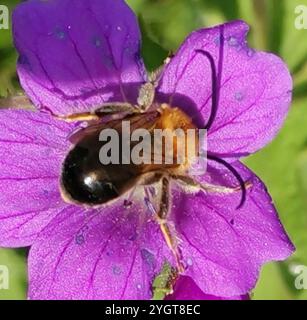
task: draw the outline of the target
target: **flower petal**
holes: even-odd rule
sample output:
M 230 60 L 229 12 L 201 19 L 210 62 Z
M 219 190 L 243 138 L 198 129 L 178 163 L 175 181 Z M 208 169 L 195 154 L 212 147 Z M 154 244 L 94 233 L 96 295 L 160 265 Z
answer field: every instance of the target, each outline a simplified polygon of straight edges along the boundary
M 206 294 L 196 285 L 192 278 L 185 276 L 181 276 L 177 281 L 174 288 L 174 292 L 166 297 L 165 300 L 247 300 L 249 299 L 248 295 L 237 296 L 228 298 L 219 297 Z
M 19 52 L 18 73 L 23 87 L 36 106 L 44 110 L 50 110 L 56 114 L 69 114 L 88 111 L 108 101 L 125 101 L 125 97 L 135 96 L 138 83 L 143 82 L 145 76 L 144 65 L 139 55 L 140 45 L 140 34 L 135 16 L 123 0 L 55 0 L 51 1 L 29 0 L 16 7 L 13 17 L 14 36 L 16 48 Z
M 159 91 L 165 95 L 173 97 L 173 104 L 186 109 L 190 114 L 195 116 L 197 122 L 203 126 L 207 123 L 211 113 L 212 91 L 211 73 L 212 69 L 208 58 L 195 50 L 205 50 L 213 57 L 220 85 L 219 100 L 216 117 L 208 133 L 208 150 L 212 153 L 222 154 L 229 157 L 240 157 L 254 152 L 272 140 L 281 126 L 286 116 L 291 99 L 292 80 L 286 65 L 277 57 L 268 53 L 254 51 L 247 46 L 246 38 L 249 28 L 243 21 L 235 21 L 212 28 L 196 31 L 190 35 L 166 68 L 160 86 Z
M 121 201 L 104 209 L 84 211 L 82 208 L 70 207 L 53 221 L 44 231 L 31 248 L 29 258 L 29 280 L 30 284 L 29 295 L 30 299 L 139 299 L 148 299 L 152 298 L 151 285 L 155 275 L 161 271 L 164 262 L 168 257 L 168 250 L 164 256 L 165 245 L 158 226 L 155 222 L 148 222 L 144 209 L 135 204 L 129 209 L 123 208 L 123 203 Z
M 248 188 L 246 201 L 242 209 L 236 209 L 240 201 L 241 193 L 237 192 L 226 194 L 206 193 L 200 192 L 196 194 L 184 194 L 179 191 L 174 192 L 173 204 L 174 208 L 173 214 L 178 234 L 181 238 L 182 242 L 181 250 L 188 269 L 186 274 L 192 278 L 204 293 L 216 296 L 229 297 L 245 294 L 251 291 L 255 285 L 261 265 L 269 261 L 286 259 L 294 249 L 279 220 L 271 199 L 263 183 L 248 169 L 241 164 L 236 163 L 236 168 L 245 180 L 253 184 Z M 219 185 L 236 186 L 237 183 L 230 174 L 222 170 L 211 169 L 207 175 L 211 174 L 212 182 Z
M 20 110 L 0 110 L 0 246 L 16 247 L 29 245 L 33 242 L 37 235 L 60 210 L 63 203 L 60 196 L 58 184 L 61 164 L 64 156 L 68 149 L 67 137 L 72 128 L 70 124 L 54 120 L 49 115 Z

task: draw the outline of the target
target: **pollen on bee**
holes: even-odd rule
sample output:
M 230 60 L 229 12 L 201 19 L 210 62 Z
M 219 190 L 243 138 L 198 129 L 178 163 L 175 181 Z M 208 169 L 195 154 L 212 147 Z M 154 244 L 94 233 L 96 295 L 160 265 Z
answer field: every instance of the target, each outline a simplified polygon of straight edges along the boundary
M 194 124 L 191 118 L 179 108 L 173 108 L 166 104 L 162 104 L 159 110 L 161 115 L 155 126 L 155 130 L 162 130 L 156 134 L 158 137 L 157 141 L 162 142 L 162 149 L 166 160 L 174 161 L 173 163 L 181 164 L 185 167 L 189 166 L 199 155 L 199 147 L 200 142 L 199 135 L 199 129 Z M 158 154 L 155 150 L 155 155 Z M 156 143 L 155 148 L 156 150 Z

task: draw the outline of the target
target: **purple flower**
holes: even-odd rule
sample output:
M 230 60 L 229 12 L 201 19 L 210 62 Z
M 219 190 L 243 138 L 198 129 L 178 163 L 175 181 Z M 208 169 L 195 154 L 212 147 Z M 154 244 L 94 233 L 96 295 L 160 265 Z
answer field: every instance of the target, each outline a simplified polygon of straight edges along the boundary
M 201 290 L 190 277 L 185 276 L 181 276 L 177 281 L 174 287 L 174 292 L 171 294 L 167 296 L 165 300 L 249 300 L 249 296 L 248 295 L 244 295 L 225 298 L 221 297 L 214 296 L 206 294 L 202 291 Z
M 152 295 L 152 282 L 166 261 L 176 267 L 173 256 L 165 242 L 160 230 L 144 200 L 144 187 L 139 187 L 130 207 L 124 207 L 122 197 L 111 205 L 98 208 L 87 208 L 67 203 L 60 196 L 59 181 L 63 162 L 72 145 L 68 139 L 78 124 L 61 121 L 58 116 L 87 112 L 108 101 L 124 101 L 135 102 L 140 86 L 148 80 L 140 52 L 140 34 L 134 14 L 122 0 L 53 0 L 47 1 L 29 0 L 16 7 L 13 19 L 15 44 L 20 56 L 17 68 L 22 86 L 39 111 L 0 110 L 0 245 L 4 247 L 31 247 L 29 255 L 29 299 L 149 299 Z M 257 151 L 273 139 L 285 119 L 291 99 L 292 81 L 286 66 L 277 56 L 249 49 L 246 42 L 248 27 L 243 21 L 235 21 L 217 27 L 196 31 L 189 36 L 164 70 L 157 89 L 157 102 L 168 101 L 186 111 L 199 125 L 208 129 L 208 171 L 200 180 L 225 187 L 233 187 L 243 181 L 249 183 L 243 203 L 237 208 L 244 191 L 231 193 L 185 192 L 176 182 L 172 183 L 172 208 L 169 220 L 176 229 L 181 257 L 186 269 L 183 275 L 191 277 L 200 290 L 209 295 L 228 297 L 244 295 L 254 288 L 261 266 L 268 261 L 286 259 L 294 249 L 279 220 L 271 199 L 263 183 L 247 168 L 239 162 L 240 158 Z

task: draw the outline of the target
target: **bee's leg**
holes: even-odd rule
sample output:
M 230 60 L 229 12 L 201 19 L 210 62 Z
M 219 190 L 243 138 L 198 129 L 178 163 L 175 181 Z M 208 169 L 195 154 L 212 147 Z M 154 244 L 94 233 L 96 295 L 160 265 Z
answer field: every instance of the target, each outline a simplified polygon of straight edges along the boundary
M 140 113 L 140 109 L 139 107 L 129 103 L 120 103 L 115 102 L 117 103 L 109 103 L 102 106 L 96 110 L 95 109 L 95 114 L 101 117 L 114 114 L 121 113 L 130 113 L 128 114 Z
M 138 107 L 128 103 L 119 103 L 115 102 L 117 103 L 108 103 L 101 106 L 97 109 L 93 111 L 89 112 L 82 113 L 78 113 L 65 116 L 59 116 L 56 118 L 63 120 L 67 122 L 86 121 L 92 121 L 99 120 L 104 117 L 120 113 L 126 113 L 131 114 L 136 113 L 140 113 L 140 109 Z
M 235 187 L 227 187 L 216 185 L 208 184 L 204 184 L 199 182 L 195 180 L 191 177 L 190 176 L 178 175 L 171 175 L 172 179 L 181 181 L 183 183 L 188 186 L 202 190 L 206 192 L 219 193 L 229 194 L 240 191 L 241 190 L 241 186 Z M 251 188 L 252 184 L 250 181 L 246 181 L 248 182 L 245 182 L 245 187 L 246 189 Z
M 94 121 L 99 120 L 99 116 L 98 116 L 94 113 L 90 112 L 87 112 L 83 113 L 78 113 L 69 115 L 61 116 L 56 116 L 57 119 L 62 120 L 67 122 L 71 122 L 88 121 Z
M 169 179 L 163 176 L 162 181 L 162 188 L 161 192 L 160 205 L 159 209 L 157 213 L 157 220 L 160 226 L 161 231 L 168 246 L 172 252 L 175 258 L 179 274 L 180 273 L 184 272 L 185 269 L 182 263 L 182 259 L 181 254 L 178 247 L 178 242 L 175 235 L 172 231 L 168 222 L 168 215 L 170 207 L 170 186 Z
M 9 106 L 11 107 L 9 108 L 20 109 L 35 110 L 35 108 L 33 104 L 31 102 L 29 98 L 22 94 L 23 95 L 12 95 L 8 90 L 7 92 L 7 96 L 3 98 L 0 98 L 0 108 L 6 108 Z

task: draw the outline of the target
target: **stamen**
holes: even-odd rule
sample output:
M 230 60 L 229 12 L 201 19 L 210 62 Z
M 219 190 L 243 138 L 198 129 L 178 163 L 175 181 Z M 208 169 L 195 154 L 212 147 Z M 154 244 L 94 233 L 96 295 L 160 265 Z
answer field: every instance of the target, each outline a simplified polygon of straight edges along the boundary
M 210 116 L 207 123 L 204 128 L 205 129 L 209 130 L 211 127 L 216 117 L 219 101 L 219 90 L 218 77 L 214 59 L 211 54 L 207 51 L 199 49 L 195 51 L 201 54 L 206 57 L 209 61 L 211 67 L 212 87 L 212 103 Z
M 237 180 L 239 182 L 240 188 L 242 192 L 241 196 L 241 200 L 237 208 L 238 209 L 240 209 L 244 204 L 246 200 L 246 184 L 241 176 L 235 168 L 230 164 L 224 160 L 210 154 L 207 155 L 207 156 L 209 160 L 211 160 L 220 164 L 227 168 L 233 175 Z
M 173 254 L 174 257 L 176 261 L 177 268 L 179 273 L 184 273 L 185 269 L 185 268 L 182 262 L 182 255 L 180 250 L 176 242 L 176 238 L 174 238 L 173 234 L 166 220 L 161 219 L 157 218 L 157 220 L 160 226 L 161 231 L 165 240 L 167 245 Z

